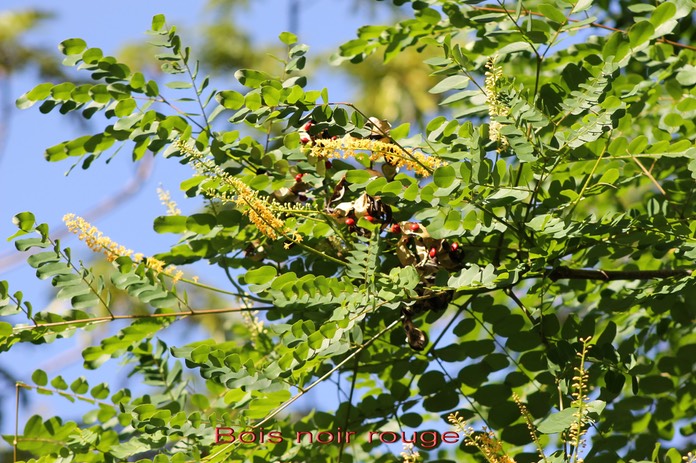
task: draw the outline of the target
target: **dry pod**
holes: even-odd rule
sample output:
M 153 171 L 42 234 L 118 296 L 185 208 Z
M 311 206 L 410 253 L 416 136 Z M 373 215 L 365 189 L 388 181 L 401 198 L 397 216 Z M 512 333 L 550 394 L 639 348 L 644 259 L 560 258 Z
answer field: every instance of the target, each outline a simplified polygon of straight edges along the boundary
M 414 326 L 412 321 L 409 316 L 405 316 L 402 322 L 405 332 L 408 344 L 413 349 L 417 351 L 421 351 L 425 348 L 428 343 L 428 337 L 425 332 Z

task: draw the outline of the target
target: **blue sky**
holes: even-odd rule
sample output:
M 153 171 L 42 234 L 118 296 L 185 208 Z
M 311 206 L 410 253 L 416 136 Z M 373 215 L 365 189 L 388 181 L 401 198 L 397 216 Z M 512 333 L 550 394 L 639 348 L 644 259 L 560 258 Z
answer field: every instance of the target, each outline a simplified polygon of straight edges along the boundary
M 77 167 L 66 177 L 71 162 L 47 163 L 42 154 L 47 147 L 92 131 L 57 113 L 43 115 L 34 107 L 28 110 L 13 112 L 5 149 L 0 161 L 0 279 L 8 280 L 12 291 L 21 290 L 39 311 L 49 302 L 50 283 L 36 279 L 33 269 L 24 263 L 7 265 L 17 254 L 12 244 L 4 240 L 16 230 L 10 219 L 19 211 L 33 211 L 39 222 L 47 222 L 54 232 L 61 228 L 63 215 L 69 212 L 82 215 L 120 190 L 132 179 L 137 166 L 132 163 L 128 153 L 120 153 L 108 166 L 102 161 L 110 156 L 104 156 L 85 171 Z M 43 23 L 26 39 L 28 43 L 57 51 L 57 44 L 66 38 L 79 37 L 108 54 L 115 54 L 123 43 L 143 40 L 153 15 L 164 12 L 169 24 L 176 24 L 184 39 L 195 34 L 194 26 L 212 13 L 203 10 L 203 3 L 166 0 L 103 2 L 87 2 L 83 0 L 4 0 L 0 9 L 7 10 L 35 8 L 55 13 L 55 17 Z M 178 238 L 172 235 L 157 235 L 152 229 L 152 218 L 166 213 L 155 192 L 160 184 L 171 192 L 184 214 L 193 213 L 201 204 L 194 200 L 185 201 L 178 184 L 190 175 L 189 169 L 172 160 L 156 158 L 152 174 L 135 195 L 108 214 L 93 221 L 98 228 L 117 242 L 147 255 L 163 250 Z M 355 30 L 367 21 L 365 8 L 354 14 L 354 2 L 349 0 L 313 1 L 302 0 L 299 21 L 299 40 L 310 45 L 310 52 L 329 51 L 355 36 Z M 69 382 L 84 373 L 79 352 L 86 343 L 99 342 L 99 337 L 76 336 L 47 346 L 21 345 L 0 357 L 0 365 L 16 379 L 31 383 L 31 373 L 37 368 L 45 369 L 51 377 L 61 373 Z M 280 32 L 288 29 L 288 0 L 257 0 L 237 21 L 249 30 L 256 44 L 273 43 Z M 20 408 L 20 427 L 33 414 L 40 413 L 45 417 L 55 414 L 77 419 L 82 407 L 59 398 L 31 394 L 30 406 Z M 14 433 L 14 389 L 7 383 L 0 391 L 3 434 Z M 12 100 L 39 83 L 34 72 L 24 72 L 11 80 Z M 328 87 L 332 98 L 347 99 L 352 94 L 343 80 L 333 80 L 317 84 Z M 86 260 L 92 257 L 81 243 L 68 236 L 63 243 L 73 249 L 73 254 Z M 227 286 L 223 275 L 211 270 L 196 269 L 196 273 L 214 284 Z M 90 379 L 95 383 L 117 378 L 118 368 L 99 369 Z

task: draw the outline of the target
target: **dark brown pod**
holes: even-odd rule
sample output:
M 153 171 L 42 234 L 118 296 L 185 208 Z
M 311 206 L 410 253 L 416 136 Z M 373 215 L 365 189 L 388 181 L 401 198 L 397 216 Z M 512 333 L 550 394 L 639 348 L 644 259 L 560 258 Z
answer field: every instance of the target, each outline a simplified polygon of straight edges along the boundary
M 425 348 L 428 343 L 428 337 L 425 332 L 414 326 L 412 321 L 409 317 L 405 317 L 402 322 L 406 335 L 407 341 L 411 348 L 417 351 L 421 351 Z

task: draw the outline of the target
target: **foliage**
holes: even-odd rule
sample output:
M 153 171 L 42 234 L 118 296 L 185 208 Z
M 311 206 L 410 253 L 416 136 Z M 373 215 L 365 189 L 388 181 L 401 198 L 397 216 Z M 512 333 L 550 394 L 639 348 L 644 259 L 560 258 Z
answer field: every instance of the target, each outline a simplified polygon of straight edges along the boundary
M 390 452 L 368 433 L 389 430 L 410 435 L 426 426 L 442 430 L 452 424 L 461 437 L 457 445 L 421 437 L 415 444 L 423 461 L 678 461 L 694 444 L 696 406 L 693 260 L 696 256 L 694 190 L 696 175 L 696 58 L 693 46 L 675 40 L 691 22 L 693 4 L 684 0 L 665 1 L 657 5 L 620 3 L 620 15 L 605 2 L 491 4 L 454 0 L 394 1 L 412 16 L 388 26 L 365 26 L 334 55 L 334 62 L 355 63 L 380 56 L 385 63 L 422 51 L 436 81 L 430 92 L 442 96 L 440 112 L 427 122 L 424 133 L 411 134 L 408 122 L 392 127 L 354 104 L 332 102 L 326 89 L 307 89 L 306 49 L 291 32 L 279 35 L 286 49 L 277 73 L 239 68 L 223 90 L 213 89 L 183 39 L 160 15 L 153 18 L 151 34 L 166 78 L 156 82 L 76 38 L 61 43 L 65 64 L 89 75 L 88 83 L 46 82 L 22 95 L 17 107 L 105 117 L 103 130 L 46 149 L 48 162 L 68 160 L 85 168 L 116 147 L 136 161 L 157 154 L 191 167 L 191 177 L 180 186 L 187 195 L 206 198 L 206 208 L 190 216 L 176 214 L 154 218 L 154 230 L 181 238 L 170 250 L 148 258 L 116 245 L 90 226 L 67 220 L 85 242 L 113 262 L 112 284 L 73 257 L 30 212 L 17 214 L 15 244 L 41 279 L 47 279 L 72 306 L 68 313 L 36 311 L 22 293 L 0 284 L 0 330 L 3 351 L 19 343 L 47 344 L 102 323 L 128 319 L 126 327 L 83 351 L 84 369 L 97 369 L 110 358 L 124 358 L 152 392 L 141 395 L 78 379 L 51 378 L 39 369 L 25 388 L 94 404 L 81 423 L 34 416 L 26 420 L 15 447 L 30 461 L 394 461 Z M 237 297 L 239 307 L 214 312 L 246 313 L 245 326 L 223 339 L 207 339 L 183 345 L 166 345 L 159 335 L 166 326 L 213 312 L 190 305 L 187 292 L 192 286 Z M 199 261 L 213 263 L 228 275 L 233 290 L 210 288 L 172 268 Z M 318 385 L 330 382 L 339 390 L 335 405 L 297 415 L 287 410 Z M 353 442 L 297 444 L 297 432 L 355 431 Z M 127 291 L 132 299 L 153 309 L 146 314 L 113 313 L 110 301 L 113 288 Z M 235 431 L 233 443 L 215 444 L 216 428 Z M 612 30 L 612 17 L 622 18 L 624 30 Z M 412 447 L 403 453 L 404 462 L 417 458 Z M 263 322 L 252 312 L 264 310 Z

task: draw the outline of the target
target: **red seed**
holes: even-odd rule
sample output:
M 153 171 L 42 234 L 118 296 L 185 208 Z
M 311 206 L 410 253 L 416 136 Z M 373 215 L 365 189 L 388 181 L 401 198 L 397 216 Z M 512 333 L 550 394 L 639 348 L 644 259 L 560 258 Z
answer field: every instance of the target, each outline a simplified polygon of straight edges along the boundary
M 394 223 L 396 224 L 393 224 L 390 231 L 396 234 L 401 233 L 401 228 L 399 224 L 398 223 Z
M 431 247 L 429 251 L 429 255 L 432 259 L 433 258 L 437 255 L 437 251 L 436 248 L 432 247 Z
M 409 226 L 409 229 L 414 232 L 421 230 L 419 224 L 415 223 L 411 223 Z
M 300 173 L 298 173 L 295 177 L 295 181 L 297 182 L 301 182 L 304 174 Z
M 374 223 L 375 219 L 374 217 L 370 215 L 366 215 L 365 217 L 364 215 L 365 220 L 366 220 L 372 223 L 373 221 Z
M 457 242 L 453 242 L 450 247 L 451 250 L 453 251 L 457 251 L 459 247 L 459 243 Z
M 306 144 L 310 142 L 311 142 L 311 138 L 308 133 L 303 132 L 301 133 L 300 134 L 300 140 L 301 144 Z
M 310 129 L 314 124 L 314 122 L 312 121 L 307 121 L 303 126 L 303 131 L 308 132 Z
M 349 226 L 351 226 L 355 225 L 355 220 L 352 218 L 346 218 L 345 220 L 345 224 Z

